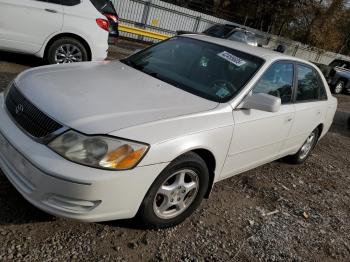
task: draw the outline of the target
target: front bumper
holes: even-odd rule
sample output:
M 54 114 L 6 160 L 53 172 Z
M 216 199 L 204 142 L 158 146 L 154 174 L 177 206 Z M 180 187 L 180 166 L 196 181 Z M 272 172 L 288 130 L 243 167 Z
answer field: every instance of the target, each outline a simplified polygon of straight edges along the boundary
M 46 146 L 36 142 L 23 133 L 9 117 L 4 106 L 3 94 L 0 94 L 0 167 L 9 180 L 22 195 L 32 204 L 42 210 L 57 216 L 74 219 L 81 221 L 92 222 L 131 218 L 135 216 L 146 193 L 159 173 L 166 167 L 167 163 L 140 167 L 126 171 L 109 171 L 96 169 L 83 166 L 67 161 L 55 153 Z

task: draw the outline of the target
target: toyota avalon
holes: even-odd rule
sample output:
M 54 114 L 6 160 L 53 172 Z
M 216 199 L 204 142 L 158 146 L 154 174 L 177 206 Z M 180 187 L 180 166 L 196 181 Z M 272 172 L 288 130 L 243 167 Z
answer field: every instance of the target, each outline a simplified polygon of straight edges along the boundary
M 317 143 L 330 128 L 338 103 L 332 96 L 326 81 L 319 69 L 309 62 L 264 49 L 202 35 L 185 35 L 175 37 L 150 47 L 120 61 L 92 62 L 48 66 L 31 69 L 20 74 L 0 96 L 0 166 L 7 177 L 20 193 L 33 205 L 53 215 L 89 222 L 131 218 L 138 216 L 147 227 L 160 228 L 176 225 L 192 214 L 204 198 L 208 197 L 215 183 L 266 163 L 282 158 L 290 163 L 301 164 L 306 160 Z

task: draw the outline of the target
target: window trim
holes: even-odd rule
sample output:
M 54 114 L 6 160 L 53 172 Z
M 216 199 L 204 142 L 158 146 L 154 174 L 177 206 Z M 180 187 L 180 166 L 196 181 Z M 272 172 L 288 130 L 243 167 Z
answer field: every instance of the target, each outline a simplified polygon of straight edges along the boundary
M 308 64 L 306 64 L 302 62 L 295 61 L 295 81 L 296 85 L 295 86 L 295 90 L 293 99 L 293 103 L 296 104 L 307 103 L 324 101 L 328 101 L 328 95 L 325 87 L 321 77 L 318 71 L 312 66 Z M 323 88 L 326 95 L 326 98 L 322 99 L 319 98 L 315 99 L 311 99 L 307 100 L 297 101 L 297 92 L 299 87 L 297 69 L 298 71 L 298 65 L 301 66 L 311 69 L 314 73 L 316 73 L 318 85 L 321 87 L 319 88 Z

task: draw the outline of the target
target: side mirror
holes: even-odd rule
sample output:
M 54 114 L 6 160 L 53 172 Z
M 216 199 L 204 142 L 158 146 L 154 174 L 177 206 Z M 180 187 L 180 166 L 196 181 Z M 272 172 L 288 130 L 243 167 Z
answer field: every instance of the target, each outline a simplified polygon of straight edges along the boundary
M 258 93 L 249 96 L 245 98 L 240 107 L 241 108 L 248 109 L 252 109 L 264 111 L 269 112 L 278 112 L 280 108 L 281 104 L 281 99 L 277 97 L 270 95 L 262 93 Z

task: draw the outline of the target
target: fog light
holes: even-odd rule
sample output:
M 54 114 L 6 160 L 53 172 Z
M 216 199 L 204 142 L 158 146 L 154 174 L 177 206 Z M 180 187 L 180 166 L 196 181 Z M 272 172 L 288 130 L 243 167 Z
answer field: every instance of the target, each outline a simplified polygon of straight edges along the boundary
M 98 200 L 95 201 L 83 200 L 68 198 L 63 196 L 55 195 L 50 195 L 44 203 L 56 209 L 59 209 L 63 211 L 74 213 L 85 213 L 90 211 L 94 209 L 99 205 L 100 205 L 102 201 Z

